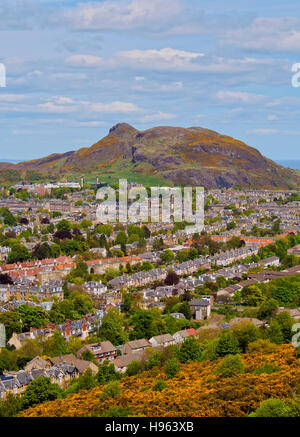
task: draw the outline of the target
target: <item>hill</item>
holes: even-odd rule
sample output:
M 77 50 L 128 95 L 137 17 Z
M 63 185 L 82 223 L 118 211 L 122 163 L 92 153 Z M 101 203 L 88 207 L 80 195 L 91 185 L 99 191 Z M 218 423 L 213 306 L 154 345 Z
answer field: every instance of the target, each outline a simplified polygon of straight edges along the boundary
M 100 397 L 103 387 L 97 387 L 89 391 L 82 391 L 64 399 L 60 399 L 33 407 L 23 412 L 21 416 L 30 417 L 85 417 L 95 415 L 101 416 L 113 407 L 130 410 L 129 416 L 172 417 L 224 417 L 228 416 L 243 417 L 256 410 L 263 401 L 270 398 L 278 398 L 286 400 L 293 399 L 300 391 L 300 373 L 299 358 L 296 358 L 296 350 L 290 345 L 282 345 L 275 352 L 269 353 L 242 354 L 242 359 L 245 365 L 245 373 L 220 379 L 214 372 L 221 360 L 182 365 L 179 373 L 173 379 L 167 379 L 162 369 L 155 368 L 150 371 L 131 377 L 126 377 L 121 380 L 122 394 L 116 397 L 100 401 Z M 153 386 L 161 377 L 167 386 L 161 391 L 152 391 Z M 265 367 L 267 363 L 277 366 L 275 373 L 265 373 L 259 370 Z
M 121 123 L 111 128 L 108 135 L 90 147 L 61 154 L 53 154 L 44 158 L 15 164 L 0 163 L 0 173 L 8 170 L 13 173 L 17 172 L 26 178 L 26 172 L 37 172 L 45 176 L 50 175 L 78 176 L 84 174 L 94 177 L 99 176 L 103 182 L 117 182 L 120 176 L 136 182 L 148 183 L 202 186 L 209 188 L 217 187 L 221 188 L 238 186 L 243 188 L 296 189 L 300 187 L 300 177 L 298 172 L 291 169 L 287 169 L 266 158 L 257 150 L 234 138 L 220 134 L 214 131 L 197 127 L 186 128 L 174 127 L 157 127 L 143 131 L 139 131 L 126 123 Z

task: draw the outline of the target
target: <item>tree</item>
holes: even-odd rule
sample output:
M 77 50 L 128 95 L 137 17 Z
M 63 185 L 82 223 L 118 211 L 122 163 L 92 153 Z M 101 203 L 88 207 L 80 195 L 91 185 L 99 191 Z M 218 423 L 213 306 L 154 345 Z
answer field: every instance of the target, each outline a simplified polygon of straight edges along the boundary
M 0 284 L 8 284 L 12 285 L 14 283 L 11 277 L 7 274 L 0 274 Z
M 49 316 L 47 312 L 42 308 L 37 306 L 33 307 L 28 306 L 27 304 L 22 304 L 24 305 L 19 306 L 15 311 L 21 319 L 23 324 L 23 332 L 28 332 L 32 326 L 38 329 L 48 324 L 49 320 Z
M 150 338 L 154 335 L 153 326 L 154 316 L 152 315 L 154 314 L 149 311 L 145 310 L 139 310 L 134 313 L 129 322 L 130 322 L 131 326 L 133 326 L 133 330 L 131 331 L 130 336 L 133 339 L 137 339 Z
M 290 409 L 289 407 L 283 400 L 279 399 L 272 399 L 272 398 L 262 402 L 261 404 L 254 412 L 249 415 L 249 417 L 289 417 L 290 415 Z
M 201 348 L 194 337 L 192 336 L 191 336 L 184 340 L 179 352 L 179 361 L 182 363 L 187 363 L 196 361 L 200 361 L 201 357 Z
M 133 361 L 129 363 L 126 369 L 126 376 L 132 376 L 136 375 L 140 373 L 142 369 L 141 367 L 141 363 L 139 361 L 135 360 L 133 360 Z
M 70 231 L 66 230 L 59 230 L 54 233 L 53 237 L 60 240 L 68 239 L 72 239 L 72 233 Z
M 118 244 L 126 244 L 127 242 L 127 236 L 125 232 L 124 231 L 120 231 L 117 235 L 116 240 L 115 238 L 115 243 Z
M 241 323 L 235 325 L 233 329 L 233 333 L 234 337 L 238 340 L 239 346 L 244 354 L 245 350 L 246 351 L 248 344 L 255 341 L 259 339 L 260 335 L 259 329 L 254 326 L 254 324 L 241 322 Z
M 50 378 L 46 377 L 40 376 L 29 384 L 25 390 L 22 397 L 22 407 L 25 409 L 37 404 L 57 399 L 61 392 L 61 390 L 57 384 L 52 384 Z
M 230 355 L 230 354 L 225 356 L 219 365 L 217 366 L 216 373 L 220 378 L 229 378 L 234 376 L 238 374 L 244 373 L 245 369 L 245 366 L 241 359 L 242 358 L 238 355 Z
M 31 255 L 27 248 L 23 245 L 19 244 L 14 244 L 11 249 L 9 253 L 7 258 L 7 262 L 8 264 L 12 264 L 18 262 L 23 262 L 27 261 L 31 259 Z
M 105 360 L 103 364 L 99 366 L 99 369 L 97 375 L 97 379 L 100 384 L 105 384 L 116 379 L 118 379 L 118 375 L 115 369 L 115 368 L 114 364 L 109 362 L 109 360 Z
M 130 312 L 133 299 L 133 294 L 128 292 L 123 292 L 122 295 L 122 311 L 127 313 Z
M 65 339 L 61 333 L 60 331 L 56 330 L 50 338 L 49 341 L 48 350 L 48 354 L 54 357 L 66 354 L 67 350 L 67 344 Z
M 250 306 L 258 306 L 262 304 L 265 300 L 265 297 L 263 293 L 259 287 L 255 285 L 249 285 L 251 286 L 244 287 L 241 292 L 241 296 L 245 299 L 245 303 Z
M 96 381 L 96 377 L 93 375 L 92 370 L 88 368 L 79 378 L 77 381 L 76 386 L 76 391 L 87 390 L 89 390 L 95 387 L 97 383 Z
M 51 258 L 52 254 L 52 252 L 51 248 L 48 243 L 44 242 L 46 243 L 36 245 L 33 250 L 32 253 L 34 258 L 36 258 L 40 260 L 48 258 Z
M 257 314 L 258 319 L 263 320 L 270 318 L 273 312 L 278 308 L 278 304 L 277 300 L 271 298 L 264 302 L 260 307 Z
M 93 361 L 95 357 L 94 356 L 92 352 L 89 351 L 91 350 L 85 350 L 82 354 L 82 359 L 83 359 L 87 361 Z
M 267 338 L 273 343 L 278 344 L 282 344 L 284 343 L 284 339 L 283 334 L 281 330 L 279 323 L 275 320 L 271 322 L 270 327 L 267 332 Z
M 111 342 L 115 346 L 123 344 L 128 340 L 127 334 L 125 332 L 123 326 L 123 318 L 121 314 L 120 314 L 118 310 L 113 308 L 108 313 L 108 314 L 104 316 L 101 327 L 99 328 L 98 335 L 101 340 L 107 340 Z
M 188 320 L 190 320 L 192 318 L 192 314 L 188 302 L 183 302 L 178 308 L 178 312 L 184 314 L 185 318 Z
M 4 223 L 5 224 L 11 226 L 15 226 L 17 223 L 17 221 L 13 214 L 8 210 L 3 213 Z
M 230 333 L 225 331 L 223 331 L 218 340 L 216 346 L 216 352 L 218 356 L 223 357 L 230 354 L 236 354 L 240 352 L 238 340 Z
M 100 400 L 103 401 L 107 399 L 114 398 L 120 396 L 122 392 L 122 388 L 119 382 L 117 381 L 112 381 L 105 386 L 100 396 Z
M 174 253 L 169 249 L 166 250 L 160 254 L 160 258 L 164 263 L 168 263 L 172 261 L 175 257 Z
M 62 220 L 58 222 L 57 226 L 57 230 L 60 231 L 70 231 L 71 229 L 71 225 L 69 221 L 65 219 L 62 219 Z
M 168 360 L 166 364 L 166 368 L 165 372 L 168 377 L 172 378 L 178 373 L 180 369 L 180 365 L 178 359 L 174 357 Z
M 6 397 L 5 400 L 0 401 L 0 417 L 16 417 L 21 410 L 22 408 L 21 396 L 17 395 L 16 396 L 9 392 Z
M 292 328 L 295 323 L 295 320 L 291 317 L 289 313 L 285 311 L 283 311 L 277 316 L 275 320 L 278 324 L 281 330 L 283 338 L 283 342 L 288 344 L 291 340 L 292 336 Z
M 165 284 L 168 285 L 176 285 L 178 284 L 180 279 L 179 278 L 177 274 L 173 271 L 170 270 L 167 275 L 167 276 L 165 280 Z

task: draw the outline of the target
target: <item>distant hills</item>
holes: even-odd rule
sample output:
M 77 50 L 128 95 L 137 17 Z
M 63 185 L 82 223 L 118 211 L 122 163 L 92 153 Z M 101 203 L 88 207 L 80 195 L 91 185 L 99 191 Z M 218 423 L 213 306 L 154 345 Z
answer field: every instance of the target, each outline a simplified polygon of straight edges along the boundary
M 90 147 L 60 154 L 56 153 L 41 159 L 23 162 L 16 164 L 0 162 L 0 180 L 4 180 L 8 170 L 21 175 L 24 179 L 28 173 L 33 171 L 46 177 L 51 175 L 78 176 L 82 174 L 91 177 L 99 176 L 102 181 L 109 182 L 117 181 L 121 177 L 134 181 L 144 183 L 152 183 L 201 186 L 208 188 L 218 187 L 222 188 L 229 187 L 281 189 L 300 189 L 300 171 L 285 168 L 265 157 L 256 149 L 232 137 L 220 134 L 214 131 L 198 127 L 185 128 L 160 126 L 143 131 L 138 130 L 126 123 L 120 123 L 111 128 L 108 135 Z

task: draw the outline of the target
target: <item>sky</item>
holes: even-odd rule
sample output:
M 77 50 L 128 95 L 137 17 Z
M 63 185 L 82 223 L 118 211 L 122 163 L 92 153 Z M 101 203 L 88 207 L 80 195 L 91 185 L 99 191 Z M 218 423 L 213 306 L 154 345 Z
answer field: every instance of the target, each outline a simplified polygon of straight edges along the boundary
M 300 87 L 292 87 L 292 65 L 300 62 L 300 0 L 253 0 L 249 2 L 233 0 L 102 0 L 95 1 L 53 0 L 0 0 L 0 62 L 6 68 L 6 87 L 0 87 L 0 159 L 27 160 L 90 146 L 106 135 L 111 127 L 120 122 L 125 122 L 141 130 L 161 125 L 189 127 L 200 126 L 237 138 L 258 149 L 266 156 L 274 160 L 300 160 Z

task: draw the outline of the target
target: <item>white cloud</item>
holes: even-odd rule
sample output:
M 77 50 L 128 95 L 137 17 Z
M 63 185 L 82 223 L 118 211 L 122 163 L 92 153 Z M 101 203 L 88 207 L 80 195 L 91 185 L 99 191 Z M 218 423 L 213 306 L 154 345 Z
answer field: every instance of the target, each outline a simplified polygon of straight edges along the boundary
M 75 55 L 68 57 L 65 61 L 68 65 L 76 67 L 101 67 L 105 65 L 104 61 L 101 57 L 88 55 L 81 54 L 83 55 Z
M 130 102 L 114 101 L 110 103 L 95 102 L 87 101 L 75 101 L 67 97 L 59 96 L 52 96 L 46 103 L 42 103 L 38 105 L 43 111 L 54 113 L 68 113 L 70 112 L 81 111 L 99 113 L 114 113 L 125 114 L 136 113 L 142 111 L 142 109 L 136 105 Z
M 247 134 L 264 135 L 275 135 L 280 133 L 280 131 L 276 129 L 260 128 L 256 129 L 250 130 L 246 132 Z
M 25 95 L 17 94 L 0 94 L 0 102 L 11 103 L 20 102 L 18 101 L 23 101 L 26 97 Z
M 109 104 L 101 103 L 91 103 L 87 102 L 86 105 L 88 105 L 90 110 L 90 111 L 94 112 L 113 113 L 127 114 L 131 113 L 138 112 L 142 109 L 138 107 L 138 106 L 132 103 L 128 102 L 114 101 L 116 102 L 108 103 Z
M 77 108 L 76 106 L 64 105 L 60 105 L 53 102 L 47 102 L 45 103 L 39 104 L 38 106 L 43 112 L 56 113 L 67 113 L 74 112 L 78 109 Z
M 100 3 L 80 3 L 77 7 L 67 10 L 64 15 L 72 29 L 80 30 L 127 30 L 138 29 L 152 32 L 159 29 L 174 26 L 174 24 L 183 20 L 184 3 L 180 0 L 137 0 L 123 1 L 107 0 Z
M 277 115 L 273 114 L 270 115 L 266 118 L 270 121 L 275 121 L 279 120 L 279 117 Z
M 166 120 L 170 120 L 176 118 L 176 116 L 175 114 L 165 113 L 159 111 L 158 113 L 146 115 L 142 117 L 142 118 L 138 121 L 147 123 L 150 122 L 158 122 Z
M 299 52 L 300 40 L 300 19 L 291 17 L 273 18 L 268 17 L 264 18 L 255 18 L 250 25 L 241 27 L 222 30 L 219 33 L 221 45 L 228 45 L 246 49 L 258 50 L 274 52 Z
M 265 95 L 256 94 L 252 94 L 247 92 L 225 91 L 219 91 L 216 96 L 216 97 L 224 103 L 229 104 L 241 103 L 248 104 L 256 104 L 261 102 L 265 99 Z
M 182 71 L 197 70 L 197 65 L 192 62 L 205 55 L 203 53 L 199 53 L 168 48 L 158 49 L 141 50 L 137 49 L 119 52 L 112 56 L 106 59 L 98 56 L 94 56 L 83 54 L 74 55 L 67 58 L 65 62 L 67 65 L 75 67 L 90 67 L 108 69 L 113 69 L 122 67 L 129 68 L 143 68 L 154 70 L 178 70 Z M 144 76 L 136 76 L 136 81 L 140 81 L 144 80 Z

